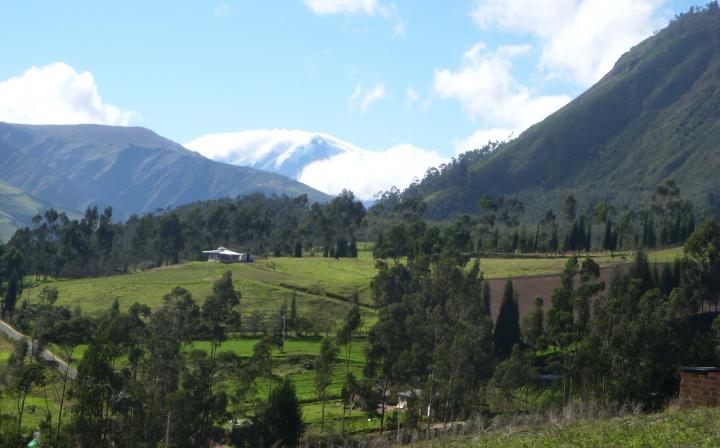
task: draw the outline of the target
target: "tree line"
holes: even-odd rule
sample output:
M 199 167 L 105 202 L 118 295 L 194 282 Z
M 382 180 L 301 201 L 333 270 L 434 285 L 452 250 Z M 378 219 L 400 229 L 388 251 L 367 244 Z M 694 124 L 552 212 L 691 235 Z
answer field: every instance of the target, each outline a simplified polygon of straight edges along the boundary
M 310 253 L 327 257 L 356 257 L 358 236 L 364 225 L 365 207 L 348 190 L 326 204 L 310 203 L 307 196 L 290 197 L 256 194 L 230 199 L 195 203 L 173 210 L 130 217 L 125 223 L 114 223 L 112 208 L 108 207 L 101 212 L 95 207 L 88 208 L 81 219 L 71 219 L 65 214 L 51 209 L 34 218 L 32 226 L 18 230 L 8 243 L 8 247 L 16 248 L 24 258 L 24 273 L 54 277 L 77 277 L 112 274 L 177 263 L 183 260 L 198 260 L 203 258 L 202 251 L 224 246 L 259 255 L 292 256 L 301 257 Z
M 547 209 L 541 218 L 535 222 L 524 217 L 525 204 L 514 196 L 482 197 L 478 203 L 476 213 L 472 215 L 466 214 L 446 223 L 442 229 L 446 236 L 444 243 L 461 253 L 478 255 L 485 254 L 576 254 L 604 251 L 610 253 L 627 250 L 664 248 L 681 245 L 695 229 L 696 217 L 691 203 L 682 196 L 674 181 L 668 181 L 656 189 L 651 201 L 646 207 L 620 212 L 613 204 L 606 202 L 589 204 L 582 209 L 572 194 L 566 196 L 562 213 Z M 424 202 L 416 198 L 403 198 L 398 195 L 392 200 L 388 198 L 368 209 L 368 221 L 385 219 L 390 221 L 378 231 L 378 251 L 390 253 L 398 253 L 404 256 L 413 251 L 406 242 L 412 238 L 411 217 L 418 215 L 425 216 L 426 210 Z M 392 210 L 387 209 L 392 202 Z

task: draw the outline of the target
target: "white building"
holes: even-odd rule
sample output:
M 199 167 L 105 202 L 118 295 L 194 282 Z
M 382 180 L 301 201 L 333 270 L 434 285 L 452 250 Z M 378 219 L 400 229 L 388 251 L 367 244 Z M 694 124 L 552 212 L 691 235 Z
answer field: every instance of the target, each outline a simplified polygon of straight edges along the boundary
M 224 247 L 220 247 L 215 250 L 202 251 L 208 256 L 208 262 L 236 263 L 234 262 L 247 262 L 252 261 L 248 253 L 240 253 L 229 250 Z

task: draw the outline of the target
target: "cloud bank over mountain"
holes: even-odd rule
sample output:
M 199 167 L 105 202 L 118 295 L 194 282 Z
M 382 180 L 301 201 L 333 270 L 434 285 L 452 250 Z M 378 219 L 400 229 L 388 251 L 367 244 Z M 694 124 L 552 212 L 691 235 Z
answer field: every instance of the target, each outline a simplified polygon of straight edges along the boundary
M 207 134 L 184 145 L 211 159 L 237 165 L 244 165 L 277 173 L 296 179 L 312 187 L 329 194 L 336 194 L 345 189 L 351 189 L 361 200 L 371 200 L 377 193 L 395 186 L 403 189 L 416 178 L 421 178 L 428 168 L 446 162 L 447 158 L 435 152 L 422 149 L 409 144 L 401 144 L 380 150 L 371 150 L 359 147 L 327 134 L 299 130 L 274 129 L 270 130 L 256 130 L 228 133 Z

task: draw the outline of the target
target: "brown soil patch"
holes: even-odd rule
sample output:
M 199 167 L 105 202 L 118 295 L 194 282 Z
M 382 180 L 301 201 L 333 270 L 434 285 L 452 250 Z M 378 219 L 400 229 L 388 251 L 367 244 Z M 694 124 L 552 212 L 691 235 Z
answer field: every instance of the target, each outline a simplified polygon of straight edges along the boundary
M 553 290 L 560 285 L 560 274 L 552 274 L 552 275 L 517 277 L 512 279 L 515 292 L 518 299 L 519 310 L 521 319 L 533 309 L 534 298 L 538 296 L 542 297 L 544 301 L 544 310 L 547 311 L 550 307 L 552 294 Z M 491 294 L 491 310 L 494 321 L 497 317 L 502 299 L 505 284 L 507 279 L 490 279 L 486 281 L 490 284 Z M 616 266 L 601 268 L 601 273 L 600 280 L 604 282 L 608 287 Z M 622 265 L 626 268 L 630 265 Z

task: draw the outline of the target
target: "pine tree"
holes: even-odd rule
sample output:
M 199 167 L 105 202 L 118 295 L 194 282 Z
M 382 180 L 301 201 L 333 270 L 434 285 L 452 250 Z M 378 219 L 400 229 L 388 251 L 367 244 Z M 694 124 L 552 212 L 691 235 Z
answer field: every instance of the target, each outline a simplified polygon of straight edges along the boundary
M 486 281 L 482 284 L 481 301 L 483 311 L 487 316 L 491 316 L 491 292 L 489 283 Z
M 520 342 L 519 313 L 518 304 L 515 295 L 512 280 L 508 279 L 506 283 L 502 301 L 497 320 L 494 333 L 494 345 L 496 357 L 501 360 L 506 359 L 511 353 L 513 346 Z
M 603 239 L 603 250 L 612 251 L 612 241 L 613 237 L 612 233 L 612 223 L 608 218 L 605 223 L 605 231 Z
M 305 426 L 302 420 L 302 409 L 292 382 L 287 377 L 280 386 L 272 391 L 267 401 L 255 417 L 256 423 L 260 429 L 261 439 L 264 447 L 278 446 L 289 447 L 297 447 L 304 431 Z

